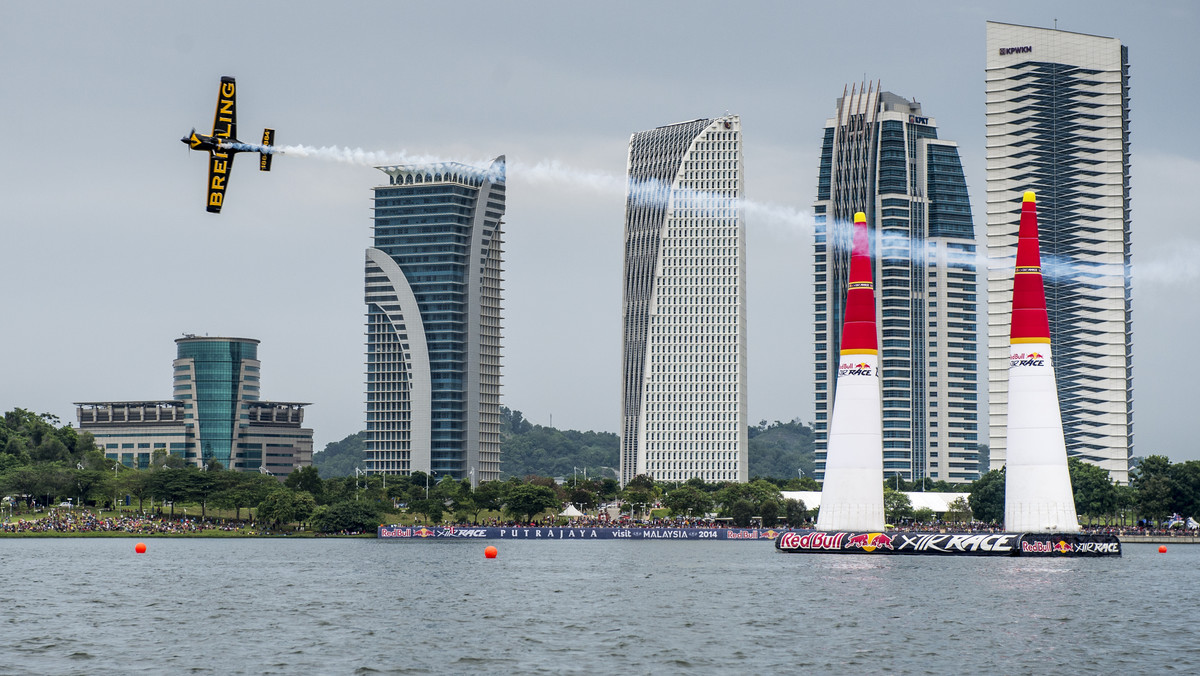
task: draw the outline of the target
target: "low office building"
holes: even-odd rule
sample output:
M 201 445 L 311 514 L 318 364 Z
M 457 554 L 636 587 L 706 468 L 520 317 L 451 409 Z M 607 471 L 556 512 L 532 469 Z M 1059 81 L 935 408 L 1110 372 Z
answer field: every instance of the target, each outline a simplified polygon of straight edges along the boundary
M 202 467 L 214 461 L 231 470 L 269 473 L 281 477 L 312 463 L 313 429 L 303 428 L 303 403 L 262 401 L 258 399 L 260 363 L 257 359 L 257 339 L 189 336 L 176 340 L 178 354 L 174 364 L 175 399 L 120 402 L 76 402 L 80 430 L 90 432 L 107 457 L 130 467 L 149 468 L 156 450 L 182 458 L 189 464 Z

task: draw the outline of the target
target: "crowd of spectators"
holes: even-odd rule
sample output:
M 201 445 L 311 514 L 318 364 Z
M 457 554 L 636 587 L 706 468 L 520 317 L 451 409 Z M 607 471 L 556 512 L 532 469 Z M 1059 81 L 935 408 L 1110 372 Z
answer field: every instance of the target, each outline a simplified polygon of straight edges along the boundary
M 165 515 L 124 512 L 116 516 L 102 517 L 86 509 L 50 509 L 43 518 L 9 520 L 0 525 L 0 533 L 73 533 L 118 532 L 133 534 L 181 534 L 196 533 L 207 530 L 215 530 L 248 534 L 259 534 L 254 524 L 224 520 L 219 521 L 183 516 L 173 518 Z
M 213 530 L 250 535 L 265 535 L 271 532 L 260 528 L 253 522 L 224 519 L 201 519 L 184 515 L 175 517 L 160 513 L 122 512 L 113 516 L 102 517 L 87 509 L 51 509 L 42 517 L 9 519 L 0 524 L 0 533 L 72 533 L 117 532 L 133 534 L 187 534 Z M 575 528 L 738 528 L 728 519 L 684 517 L 662 518 L 633 518 L 627 515 L 611 519 L 603 512 L 598 515 L 587 515 L 566 520 L 561 517 L 549 516 L 530 522 L 490 518 L 478 523 L 444 523 L 452 526 L 537 527 L 567 526 Z M 1162 536 L 1197 537 L 1200 531 L 1181 527 L 1169 528 L 1144 521 L 1132 526 L 1104 525 L 1082 525 L 1082 532 L 1123 536 Z M 887 529 L 921 532 L 967 532 L 971 533 L 1004 532 L 1004 528 L 982 522 L 948 523 L 939 521 L 930 523 L 904 523 Z M 795 526 L 799 529 L 813 528 L 814 524 L 810 521 Z M 779 530 L 788 530 L 788 525 L 783 522 L 773 527 Z M 751 527 L 762 528 L 756 520 Z
M 602 513 L 598 515 L 587 515 L 568 519 L 560 516 L 547 516 L 541 519 L 529 522 L 491 518 L 477 522 L 432 524 L 437 525 L 471 527 L 487 526 L 508 528 L 517 527 L 532 527 L 611 528 L 737 528 L 730 519 L 686 518 L 682 517 L 670 518 L 650 518 L 644 519 L 632 518 L 627 515 L 611 519 Z M 752 527 L 760 528 L 761 524 L 755 522 Z M 774 528 L 787 528 L 783 523 Z
M 1084 532 L 1090 533 L 1111 534 L 1120 536 L 1195 537 L 1200 536 L 1200 531 L 1183 527 L 1169 528 L 1148 523 L 1140 523 L 1135 526 L 1101 525 L 1083 525 Z
M 561 517 L 548 516 L 532 522 L 505 520 L 495 518 L 474 522 L 433 524 L 446 526 L 465 527 L 491 526 L 508 528 L 519 527 L 541 528 L 558 526 L 576 528 L 737 528 L 730 519 L 690 518 L 679 517 L 667 518 L 637 519 L 624 515 L 612 520 L 602 514 L 565 519 Z M 1006 532 L 1002 526 L 978 521 L 961 523 L 936 521 L 923 523 L 912 522 L 886 526 L 886 530 L 933 533 L 999 533 Z M 1183 528 L 1167 528 L 1141 522 L 1136 526 L 1096 525 L 1081 525 L 1081 532 L 1122 536 L 1167 536 L 1190 537 L 1200 536 L 1200 532 Z M 810 520 L 798 525 L 794 529 L 813 529 L 815 524 Z M 783 521 L 773 527 L 777 530 L 789 530 L 788 524 Z M 756 519 L 750 527 L 764 528 Z

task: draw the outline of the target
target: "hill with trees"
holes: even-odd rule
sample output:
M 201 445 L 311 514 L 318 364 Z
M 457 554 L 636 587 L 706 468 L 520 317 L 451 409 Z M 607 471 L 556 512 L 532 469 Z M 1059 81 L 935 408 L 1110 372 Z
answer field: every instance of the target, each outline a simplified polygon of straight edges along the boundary
M 521 412 L 502 407 L 501 446 L 501 477 L 523 477 L 531 475 L 554 477 L 559 476 L 565 477 L 586 471 L 589 476 L 618 478 L 620 438 L 614 433 L 556 429 L 531 423 L 523 417 Z
M 618 478 L 620 437 L 614 433 L 588 431 L 564 430 L 532 423 L 519 411 L 501 407 L 501 478 L 535 476 L 564 477 L 587 472 L 588 476 Z M 749 473 L 751 477 L 786 479 L 798 477 L 797 469 L 802 469 L 805 476 L 812 476 L 814 470 L 813 429 L 795 419 L 786 423 L 778 421 L 769 424 L 764 420 L 748 429 L 749 445 Z M 326 445 L 325 450 L 314 453 L 313 462 L 323 477 L 352 476 L 356 467 L 365 467 L 365 431 Z
M 329 442 L 324 450 L 313 453 L 312 465 L 317 468 L 321 476 L 326 478 L 350 476 L 354 475 L 355 468 L 365 468 L 365 458 L 366 432 L 362 431 L 348 436 L 339 441 Z
M 815 469 L 815 456 L 813 448 L 813 429 L 797 419 L 784 423 L 779 421 L 769 424 L 764 419 L 756 426 L 752 426 L 748 428 L 749 446 L 749 473 L 751 477 L 758 477 L 783 479 L 798 478 L 798 470 L 803 470 L 804 476 L 812 477 Z

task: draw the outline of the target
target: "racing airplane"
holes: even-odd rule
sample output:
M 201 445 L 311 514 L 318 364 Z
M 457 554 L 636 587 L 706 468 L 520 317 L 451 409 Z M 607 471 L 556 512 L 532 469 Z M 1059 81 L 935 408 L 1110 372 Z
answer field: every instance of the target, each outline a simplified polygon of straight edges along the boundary
M 192 150 L 206 151 L 210 152 L 208 185 L 207 212 L 220 213 L 235 154 L 239 152 L 258 152 L 260 156 L 260 171 L 270 171 L 273 154 L 274 129 L 264 129 L 261 146 L 254 146 L 240 142 L 236 137 L 235 78 L 222 75 L 220 85 L 212 135 L 198 134 L 194 127 L 189 136 L 180 139 Z

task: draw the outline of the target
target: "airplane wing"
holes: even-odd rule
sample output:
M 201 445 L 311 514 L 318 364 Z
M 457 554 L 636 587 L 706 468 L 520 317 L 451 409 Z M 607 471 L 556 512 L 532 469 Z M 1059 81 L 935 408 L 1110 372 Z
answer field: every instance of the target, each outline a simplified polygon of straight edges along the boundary
M 234 153 L 226 151 L 214 151 L 210 154 L 207 211 L 211 213 L 220 213 L 226 188 L 234 157 Z
M 222 76 L 220 85 L 217 105 L 214 119 L 212 136 L 227 139 L 236 139 L 236 104 L 235 100 L 236 90 L 235 78 L 228 76 Z
M 222 76 L 219 90 L 212 135 L 219 139 L 236 140 L 236 87 L 235 78 L 228 76 Z M 207 211 L 213 213 L 220 213 L 229 175 L 232 167 L 234 153 L 224 149 L 218 148 L 210 152 Z

